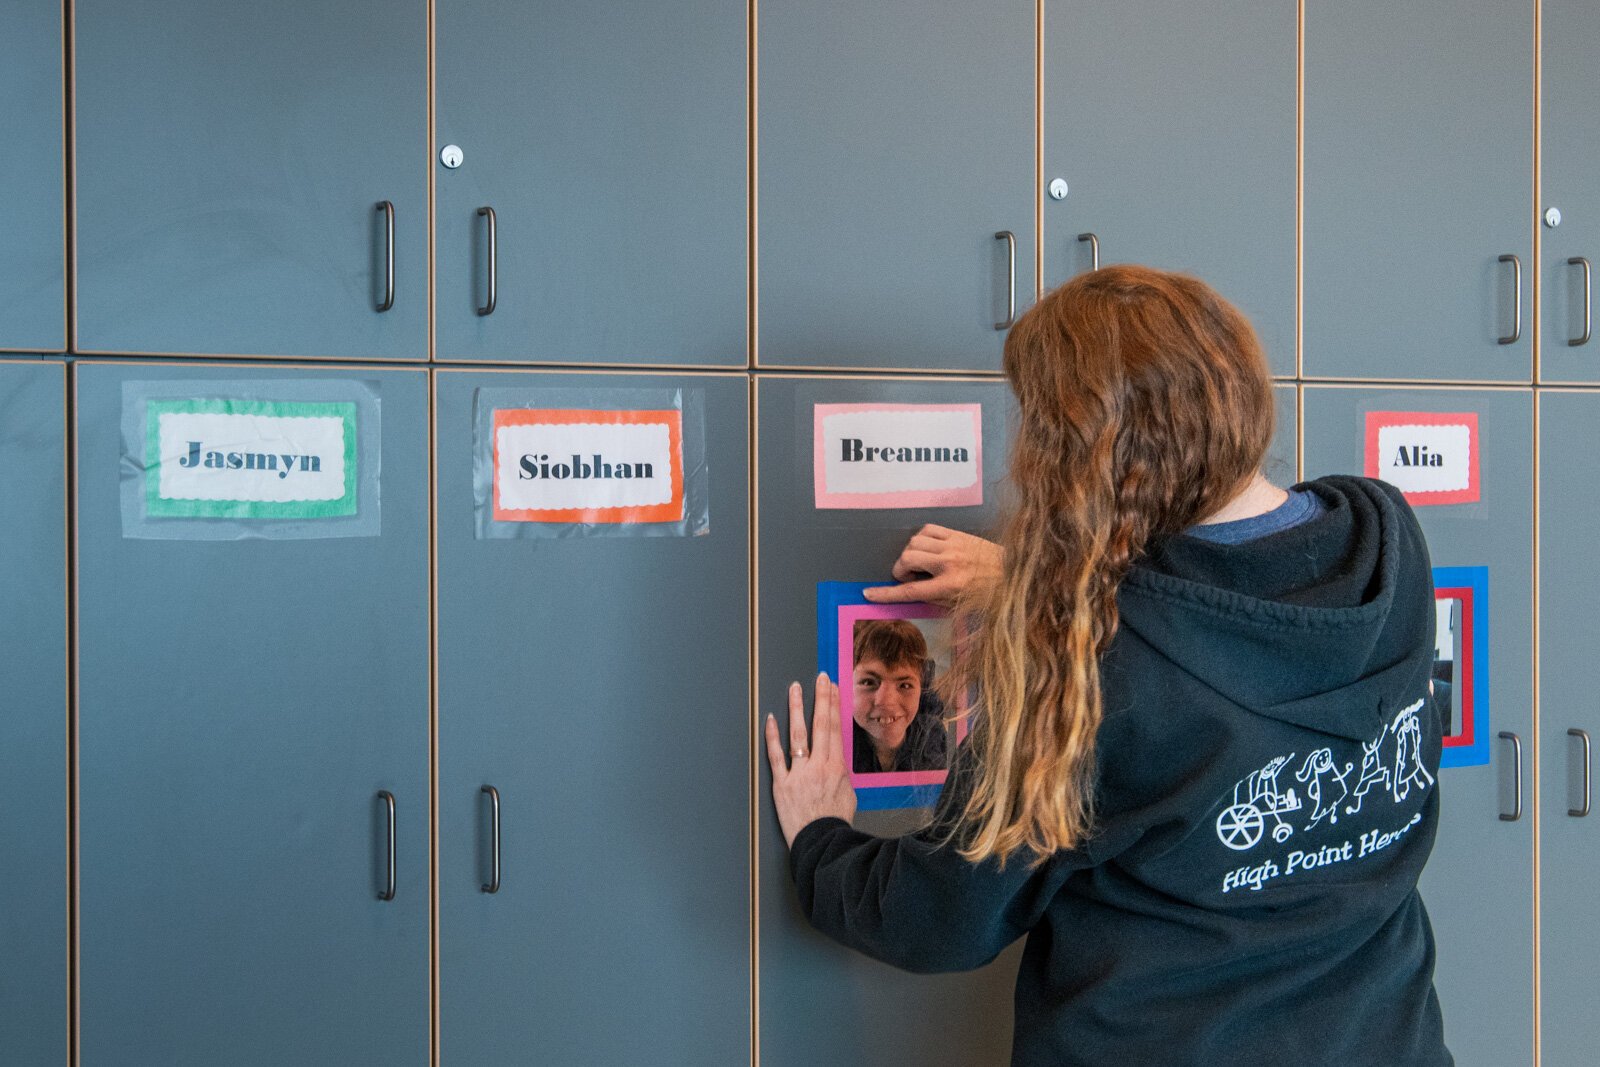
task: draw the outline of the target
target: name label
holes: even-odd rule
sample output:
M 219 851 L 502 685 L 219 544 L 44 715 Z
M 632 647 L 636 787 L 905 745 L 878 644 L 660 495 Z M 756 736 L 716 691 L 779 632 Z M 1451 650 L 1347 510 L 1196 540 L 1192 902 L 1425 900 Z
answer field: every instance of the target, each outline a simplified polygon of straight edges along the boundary
M 677 522 L 683 518 L 682 416 L 678 410 L 612 411 L 560 409 L 495 409 L 492 421 L 494 439 L 493 516 L 496 521 L 550 523 L 628 523 Z
M 814 414 L 814 499 L 818 509 L 871 509 L 975 506 L 982 504 L 982 404 L 818 404 Z
M 1475 502 L 1480 500 L 1478 420 L 1477 413 L 1369 412 L 1366 417 L 1366 475 L 1394 483 L 1414 506 Z
M 146 506 L 151 517 L 201 517 L 247 519 L 311 519 L 355 515 L 357 508 L 356 404 L 352 402 L 286 402 L 211 398 L 178 400 L 156 399 L 148 401 L 146 417 Z

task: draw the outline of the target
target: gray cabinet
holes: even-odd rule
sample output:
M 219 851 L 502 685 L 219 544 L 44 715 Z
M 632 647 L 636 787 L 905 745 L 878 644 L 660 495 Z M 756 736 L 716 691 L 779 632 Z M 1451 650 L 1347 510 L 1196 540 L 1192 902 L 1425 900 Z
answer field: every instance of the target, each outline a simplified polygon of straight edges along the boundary
M 8 458 L 0 468 L 0 552 L 11 563 L 0 570 L 0 696 L 0 896 L 0 1047 L 9 1061 L 21 1064 L 65 1064 L 68 1044 L 67 607 L 65 450 L 66 444 L 65 373 L 60 362 L 0 362 L 0 450 Z
M 429 1060 L 429 389 L 423 370 L 78 363 L 76 369 L 77 477 L 79 1049 L 83 1065 L 209 1063 L 248 1065 L 371 1063 L 426 1065 Z M 123 456 L 124 383 L 204 379 L 183 394 L 230 398 L 227 381 L 270 379 L 272 388 L 328 389 L 330 379 L 375 382 L 381 402 L 381 446 L 353 453 L 368 470 L 381 459 L 381 534 L 367 537 L 208 540 L 125 537 L 120 475 L 138 472 L 138 458 Z
M 1594 990 L 1600 986 L 1600 929 L 1594 917 L 1594 887 L 1600 879 L 1600 815 L 1586 786 L 1593 780 L 1592 741 L 1600 738 L 1600 709 L 1588 671 L 1598 636 L 1594 615 L 1600 599 L 1600 577 L 1593 560 L 1592 457 L 1599 443 L 1600 397 L 1593 393 L 1548 391 L 1540 396 L 1540 553 L 1540 709 L 1541 963 L 1542 1062 L 1547 1067 L 1580 1067 L 1593 1062 L 1600 1039 L 1600 1022 L 1594 1011 Z
M 1593 336 L 1593 268 L 1600 263 L 1600 116 L 1593 105 L 1600 85 L 1591 44 L 1600 37 L 1600 8 L 1586 0 L 1543 0 L 1541 129 L 1541 216 L 1553 208 L 1560 213 L 1558 226 L 1543 225 L 1540 269 L 1542 273 L 1540 381 L 1600 382 L 1600 337 Z
M 14 0 L 0 7 L 0 101 L 6 101 L 0 122 L 5 150 L 0 156 L 0 202 L 6 206 L 0 217 L 0 350 L 58 352 L 66 348 L 65 82 L 63 72 L 63 4 L 50 0 Z
M 221 5 L 201 0 L 86 0 L 73 4 L 76 226 L 75 351 L 92 352 L 422 359 L 428 358 L 429 252 L 427 4 L 361 0 L 333 5 L 304 0 L 264 5 Z
M 1309 377 L 1403 380 L 1530 381 L 1532 373 L 1531 243 L 1533 6 L 1488 0 L 1428 0 L 1400 5 L 1380 0 L 1353 0 L 1344 4 L 1307 4 L 1304 25 L 1303 372 Z
M 817 583 L 822 581 L 889 582 L 890 568 L 909 534 L 928 521 L 980 534 L 991 532 L 1008 445 L 1006 424 L 1010 395 L 1001 382 L 763 377 L 757 384 L 758 483 L 757 532 L 759 606 L 756 714 L 782 713 L 789 681 L 814 679 L 818 668 Z M 768 1067 L 823 1063 L 846 1067 L 901 1063 L 949 1067 L 1006 1062 L 1009 1056 L 1011 1003 L 1020 945 L 975 974 L 912 976 L 843 948 L 812 929 L 800 911 L 788 867 L 788 850 L 773 813 L 765 757 L 758 761 L 757 799 L 760 1062 Z M 814 506 L 812 433 L 815 405 L 842 403 L 982 404 L 983 506 L 913 510 L 819 510 Z M 897 834 L 917 825 L 917 810 L 862 812 L 856 825 L 874 833 Z
M 748 1058 L 750 1044 L 749 721 L 748 383 L 743 375 L 582 375 L 535 372 L 483 372 L 437 371 L 437 453 L 440 1006 L 440 1051 L 443 1064 L 732 1064 Z M 474 519 L 474 465 L 491 463 L 488 442 L 475 459 L 474 406 L 526 409 L 636 409 L 666 388 L 702 402 L 710 528 L 699 536 L 584 535 L 554 538 L 478 539 Z M 684 435 L 693 435 L 695 418 L 685 413 Z
M 1264 5 L 1246 0 L 1152 0 L 1115 4 L 1049 0 L 1044 10 L 1044 287 L 1053 287 L 1093 265 L 1096 248 L 1103 263 L 1140 263 L 1197 274 L 1239 306 L 1254 323 L 1277 375 L 1295 374 L 1297 12 L 1293 2 Z M 1059 200 L 1050 185 L 1059 177 L 1067 191 Z
M 1368 413 L 1475 413 L 1479 430 L 1478 501 L 1416 507 L 1436 568 L 1487 567 L 1487 604 L 1477 604 L 1473 633 L 1487 632 L 1487 663 L 1481 665 L 1473 719 L 1474 739 L 1483 741 L 1482 759 L 1440 771 L 1441 815 L 1437 839 L 1420 887 L 1437 942 L 1436 986 L 1442 1007 L 1446 1041 L 1461 1067 L 1490 1067 L 1531 1062 L 1533 1033 L 1533 916 L 1532 675 L 1532 391 L 1443 388 L 1400 390 L 1309 385 L 1304 388 L 1303 441 L 1306 476 L 1363 472 Z M 1521 744 L 1522 766 L 1516 768 L 1511 741 L 1500 739 L 1500 732 L 1515 733 Z M 1500 817 L 1518 811 L 1522 817 L 1512 822 Z
M 1010 294 L 1019 313 L 1035 292 L 1035 4 L 1027 0 L 929 5 L 906 0 L 850 5 L 807 0 L 761 6 L 757 28 L 758 288 L 758 364 L 769 367 L 997 370 Z
M 436 16 L 436 144 L 460 147 L 461 165 L 447 169 L 437 160 L 437 355 L 446 360 L 746 366 L 748 344 L 747 17 L 743 0 L 672 4 L 625 0 L 579 5 L 511 5 L 461 0 L 439 6 Z

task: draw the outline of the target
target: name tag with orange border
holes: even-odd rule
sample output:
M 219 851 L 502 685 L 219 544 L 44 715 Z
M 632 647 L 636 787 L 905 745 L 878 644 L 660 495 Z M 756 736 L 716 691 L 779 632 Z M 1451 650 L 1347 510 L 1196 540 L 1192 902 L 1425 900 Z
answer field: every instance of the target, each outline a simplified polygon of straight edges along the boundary
M 493 520 L 501 522 L 612 524 L 678 522 L 684 519 L 684 480 L 681 411 L 673 410 L 494 409 L 493 414 Z

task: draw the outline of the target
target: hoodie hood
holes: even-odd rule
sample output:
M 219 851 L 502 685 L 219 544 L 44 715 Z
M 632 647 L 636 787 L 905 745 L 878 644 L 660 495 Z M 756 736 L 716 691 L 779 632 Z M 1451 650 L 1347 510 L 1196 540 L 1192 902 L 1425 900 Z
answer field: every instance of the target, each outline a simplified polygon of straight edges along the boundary
M 1334 475 L 1294 487 L 1317 494 L 1328 510 L 1310 522 L 1242 544 L 1226 545 L 1180 535 L 1164 540 L 1130 571 L 1118 593 L 1121 626 L 1232 703 L 1257 714 L 1351 740 L 1369 739 L 1395 713 L 1393 693 L 1409 693 L 1426 684 L 1427 665 L 1397 651 L 1433 645 L 1432 595 L 1419 595 L 1419 583 L 1431 594 L 1431 571 L 1418 521 L 1397 488 L 1371 479 Z

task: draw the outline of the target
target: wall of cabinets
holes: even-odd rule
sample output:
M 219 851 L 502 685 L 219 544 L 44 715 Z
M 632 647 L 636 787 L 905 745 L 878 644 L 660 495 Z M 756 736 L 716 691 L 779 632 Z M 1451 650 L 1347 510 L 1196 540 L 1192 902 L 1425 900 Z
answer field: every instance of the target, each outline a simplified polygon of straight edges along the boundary
M 1590 277 L 1600 240 L 1592 5 L 1576 0 L 1248 5 L 1239 0 L 828 5 L 612 0 L 566 14 L 469 0 L 271 5 L 15 0 L 0 6 L 1 187 L 0 542 L 30 565 L 0 573 L 0 694 L 0 958 L 0 1046 L 26 1064 L 607 1062 L 972 1064 L 1006 1058 L 1015 950 L 969 976 L 911 977 L 848 954 L 810 931 L 794 902 L 754 730 L 790 679 L 814 672 L 816 583 L 883 578 L 905 533 L 927 520 L 981 532 L 994 522 L 1009 428 L 1000 361 L 1006 325 L 1046 288 L 1100 263 L 1147 262 L 1200 274 L 1251 315 L 1278 379 L 1279 427 L 1267 473 L 1279 481 L 1360 469 L 1370 411 L 1473 412 L 1481 430 L 1481 500 L 1419 509 L 1438 566 L 1488 568 L 1487 762 L 1443 769 L 1444 816 L 1423 890 L 1434 924 L 1447 1039 L 1462 1067 L 1588 1063 L 1600 1034 L 1588 997 L 1600 948 L 1586 895 L 1594 877 L 1583 657 L 1594 636 L 1582 500 L 1598 400 Z M 361 538 L 176 540 L 125 535 L 127 388 L 179 383 L 374 383 L 381 402 L 381 531 Z M 474 420 L 486 389 L 552 396 L 607 389 L 695 390 L 703 399 L 712 521 L 703 537 L 483 539 L 473 525 L 485 449 Z M 990 471 L 982 506 L 914 512 L 818 510 L 809 477 L 817 403 L 980 403 Z M 878 811 L 862 824 L 897 833 L 912 816 Z M 883 1018 L 920 1019 L 913 1037 L 883 1032 Z

